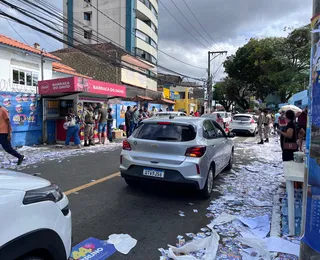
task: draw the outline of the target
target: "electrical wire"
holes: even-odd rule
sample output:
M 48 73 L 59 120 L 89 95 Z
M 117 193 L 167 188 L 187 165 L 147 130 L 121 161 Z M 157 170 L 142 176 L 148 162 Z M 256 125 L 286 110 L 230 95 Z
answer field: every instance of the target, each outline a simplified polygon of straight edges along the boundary
M 184 25 L 180 22 L 177 19 L 164 4 L 159 0 L 158 0 L 159 2 L 166 10 L 174 19 L 186 32 L 190 35 L 200 44 L 205 48 L 207 48 L 204 44 L 199 41 L 194 35 L 190 33 L 188 29 L 186 29 Z
M 122 25 L 103 12 L 96 7 L 90 2 L 86 2 L 97 11 L 103 15 L 114 23 L 116 24 L 123 29 L 126 30 L 126 27 Z M 169 54 L 165 52 L 158 48 L 158 51 L 167 56 L 179 62 L 192 67 L 199 69 L 204 69 L 206 68 L 199 67 L 188 63 L 177 58 L 176 58 Z M 44 3 L 42 2 L 49 4 L 45 1 L 37 0 L 35 1 Z M 63 13 L 62 11 L 55 7 L 56 10 Z M 131 34 L 135 37 L 136 37 L 135 33 L 131 32 Z M 114 42 L 112 42 L 118 45 L 119 45 L 118 43 Z M 132 56 L 132 53 L 131 54 Z
M 1 14 L 13 20 L 40 32 L 54 38 L 55 39 L 66 44 L 68 42 L 64 40 L 53 34 L 49 32 L 36 27 L 19 19 L 9 15 L 4 12 L 0 11 L 0 15 Z M 129 66 L 126 66 L 122 64 L 118 64 L 113 61 L 112 64 L 119 67 L 120 65 L 122 68 L 126 68 L 133 71 L 137 72 L 146 76 L 145 74 L 140 71 L 136 70 Z M 93 48 L 93 50 L 91 46 L 83 46 L 79 45 L 81 46 L 74 46 L 74 48 L 78 48 L 79 49 L 83 52 L 88 53 L 88 50 L 87 50 L 82 47 L 88 48 L 88 47 L 95 52 L 97 52 L 97 51 L 97 50 Z M 39 22 L 40 22 L 39 19 L 38 19 L 27 14 L 20 10 L 21 8 L 16 7 L 15 9 L 20 12 L 29 17 Z M 93 55 L 99 58 L 103 58 L 101 56 L 101 52 L 98 51 L 98 52 L 99 53 L 90 53 L 88 54 Z M 202 81 L 197 78 L 191 77 L 190 77 L 180 73 L 174 72 L 184 77 L 189 78 L 193 78 L 191 79 Z M 56 29 L 53 28 L 44 23 L 41 23 L 44 25 L 55 31 Z M 158 77 L 154 77 L 149 75 L 148 77 L 153 78 L 157 80 L 159 80 L 159 78 Z M 7 1 L 1 0 L 1 2 L 5 2 Z M 109 58 L 107 62 L 110 62 Z M 76 41 L 78 40 L 74 39 L 72 39 Z M 11 5 L 10 3 L 9 6 Z
M 179 12 L 190 25 L 198 34 L 201 38 L 209 44 L 209 48 L 212 44 L 205 39 L 193 25 L 189 20 L 183 13 L 180 9 L 175 3 L 173 0 L 170 0 L 172 3 L 176 8 Z
M 19 37 L 28 45 L 27 41 L 21 36 L 23 35 L 20 35 L 18 31 L 11 25 L 10 21 L 6 18 L 5 18 L 8 23 L 10 26 Z
M 211 36 L 201 23 L 192 10 L 186 2 L 185 0 L 183 0 L 183 1 L 193 16 L 198 23 L 204 31 L 208 36 L 219 48 L 224 49 L 219 46 L 219 45 Z

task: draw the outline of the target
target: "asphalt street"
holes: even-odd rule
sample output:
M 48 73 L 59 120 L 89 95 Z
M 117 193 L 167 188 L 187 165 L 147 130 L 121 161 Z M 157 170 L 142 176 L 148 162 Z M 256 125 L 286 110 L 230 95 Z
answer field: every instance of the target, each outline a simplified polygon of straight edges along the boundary
M 199 229 L 206 226 L 210 222 L 205 215 L 209 203 L 221 194 L 213 192 L 211 199 L 207 200 L 201 199 L 196 192 L 186 188 L 163 185 L 144 185 L 135 189 L 128 187 L 121 177 L 114 175 L 111 178 L 68 195 L 73 216 L 73 225 L 74 245 L 90 237 L 106 240 L 110 234 L 129 234 L 139 242 L 128 255 L 123 255 L 117 252 L 108 259 L 127 259 L 125 260 L 159 259 L 158 247 L 167 248 L 168 244 L 176 245 L 177 235 L 183 235 L 187 232 L 197 233 Z M 119 171 L 119 160 L 120 150 L 115 151 L 67 157 L 62 162 L 48 161 L 29 168 L 23 171 L 32 174 L 41 173 L 41 177 L 45 178 L 59 185 L 64 192 L 111 175 Z M 236 153 L 234 167 L 242 167 L 248 163 L 244 151 L 240 148 Z M 236 137 L 235 146 L 241 142 L 254 141 L 253 138 L 243 137 Z M 178 216 L 180 210 L 185 212 L 185 217 Z M 218 175 L 215 186 L 222 182 Z M 232 173 L 223 171 L 222 175 Z M 197 213 L 192 211 L 198 209 Z

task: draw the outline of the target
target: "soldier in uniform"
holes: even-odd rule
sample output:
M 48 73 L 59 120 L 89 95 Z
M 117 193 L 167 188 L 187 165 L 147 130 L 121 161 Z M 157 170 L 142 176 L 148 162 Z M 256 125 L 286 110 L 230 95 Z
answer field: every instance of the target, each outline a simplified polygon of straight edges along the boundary
M 260 142 L 257 144 L 264 144 L 263 135 L 264 126 L 265 120 L 265 116 L 262 109 L 260 108 L 259 110 L 258 125 L 259 134 L 260 138 Z
M 84 146 L 95 145 L 93 140 L 94 136 L 95 117 L 95 116 L 93 112 L 93 107 L 90 105 L 89 104 L 86 110 L 85 110 L 83 115 L 84 119 L 84 123 L 85 127 L 84 132 L 84 142 L 85 140 Z

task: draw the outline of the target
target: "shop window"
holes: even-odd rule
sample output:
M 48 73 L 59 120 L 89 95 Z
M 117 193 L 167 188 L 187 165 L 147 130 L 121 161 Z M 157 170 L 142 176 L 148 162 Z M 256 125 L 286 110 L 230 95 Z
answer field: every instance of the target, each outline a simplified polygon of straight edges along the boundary
M 91 13 L 88 12 L 84 12 L 84 20 L 87 21 L 91 21 Z
M 19 71 L 19 84 L 21 85 L 25 85 L 25 72 L 23 71 Z
M 17 70 L 13 70 L 13 84 L 19 84 L 19 71 Z
M 38 84 L 38 73 L 32 73 L 32 80 L 33 86 L 36 86 L 37 88 Z
M 32 86 L 32 73 L 30 72 L 26 72 L 26 85 L 28 86 Z

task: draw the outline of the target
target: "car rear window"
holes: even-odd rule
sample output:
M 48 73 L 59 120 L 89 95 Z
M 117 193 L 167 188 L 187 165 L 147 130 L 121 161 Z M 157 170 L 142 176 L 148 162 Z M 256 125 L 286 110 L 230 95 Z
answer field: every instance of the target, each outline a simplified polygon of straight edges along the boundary
M 134 132 L 133 137 L 139 139 L 150 140 L 176 142 L 185 142 L 190 141 L 195 139 L 196 133 L 194 127 L 190 125 L 172 124 L 150 123 L 144 123 Z
M 238 121 L 250 121 L 251 119 L 251 117 L 249 116 L 235 116 L 234 115 L 233 120 Z

